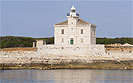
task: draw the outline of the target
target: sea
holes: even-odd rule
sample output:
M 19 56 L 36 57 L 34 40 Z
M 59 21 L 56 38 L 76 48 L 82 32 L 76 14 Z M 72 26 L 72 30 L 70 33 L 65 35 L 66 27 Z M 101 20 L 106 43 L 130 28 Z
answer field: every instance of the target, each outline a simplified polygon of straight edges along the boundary
M 0 70 L 0 83 L 133 83 L 133 70 L 101 70 L 85 69 L 57 69 L 55 70 Z

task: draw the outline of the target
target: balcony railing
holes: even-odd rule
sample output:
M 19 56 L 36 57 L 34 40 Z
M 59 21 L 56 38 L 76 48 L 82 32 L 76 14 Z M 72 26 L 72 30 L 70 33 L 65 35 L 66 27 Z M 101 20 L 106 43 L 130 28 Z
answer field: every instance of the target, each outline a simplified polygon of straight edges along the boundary
M 68 14 L 67 12 L 67 16 L 70 16 L 69 12 Z M 76 12 L 76 16 L 79 16 L 78 12 L 77 14 Z

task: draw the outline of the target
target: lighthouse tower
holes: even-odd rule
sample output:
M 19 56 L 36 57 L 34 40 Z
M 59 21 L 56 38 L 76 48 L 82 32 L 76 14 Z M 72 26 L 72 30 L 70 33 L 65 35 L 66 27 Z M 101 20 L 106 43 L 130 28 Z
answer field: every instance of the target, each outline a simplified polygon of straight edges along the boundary
M 76 7 L 75 9 L 74 4 L 71 9 L 70 13 L 67 14 L 68 21 L 68 25 L 72 26 L 72 25 L 76 26 L 77 23 L 79 18 L 79 14 L 77 13 L 76 12 Z
M 96 44 L 96 38 L 95 34 L 96 35 L 95 33 L 96 29 L 96 25 L 92 24 L 88 22 L 86 22 L 79 18 L 79 14 L 77 12 L 76 14 L 76 9 L 73 5 L 70 11 L 71 12 L 67 14 L 67 20 L 63 22 L 55 24 L 54 27 L 54 44 L 59 45 L 85 45 Z

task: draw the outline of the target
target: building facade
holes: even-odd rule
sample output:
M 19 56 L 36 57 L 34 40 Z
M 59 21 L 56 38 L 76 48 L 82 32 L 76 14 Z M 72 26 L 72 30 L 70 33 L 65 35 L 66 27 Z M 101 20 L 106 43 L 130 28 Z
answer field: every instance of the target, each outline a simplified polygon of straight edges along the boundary
M 96 44 L 96 25 L 92 24 L 88 22 L 86 22 L 81 19 L 79 19 L 79 15 L 80 14 L 76 13 L 76 7 L 75 9 L 73 5 L 69 14 L 67 14 L 67 19 L 69 20 L 59 23 L 55 24 L 54 27 L 54 38 L 55 36 L 54 40 L 54 44 L 57 45 L 83 45 L 92 44 Z

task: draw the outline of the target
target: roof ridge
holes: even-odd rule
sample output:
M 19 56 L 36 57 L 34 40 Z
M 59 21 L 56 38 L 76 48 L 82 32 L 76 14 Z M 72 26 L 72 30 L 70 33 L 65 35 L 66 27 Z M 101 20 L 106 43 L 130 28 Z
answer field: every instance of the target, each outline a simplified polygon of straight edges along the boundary
M 97 26 L 94 24 L 92 24 L 83 20 L 79 18 L 78 21 L 77 25 L 81 25 L 79 24 L 83 25 L 87 25 L 90 24 L 94 26 Z M 56 25 L 68 25 L 68 20 L 58 23 L 54 24 Z
M 68 25 L 68 20 L 58 23 L 54 24 L 56 25 L 60 25 L 65 24 L 66 26 L 66 22 Z

